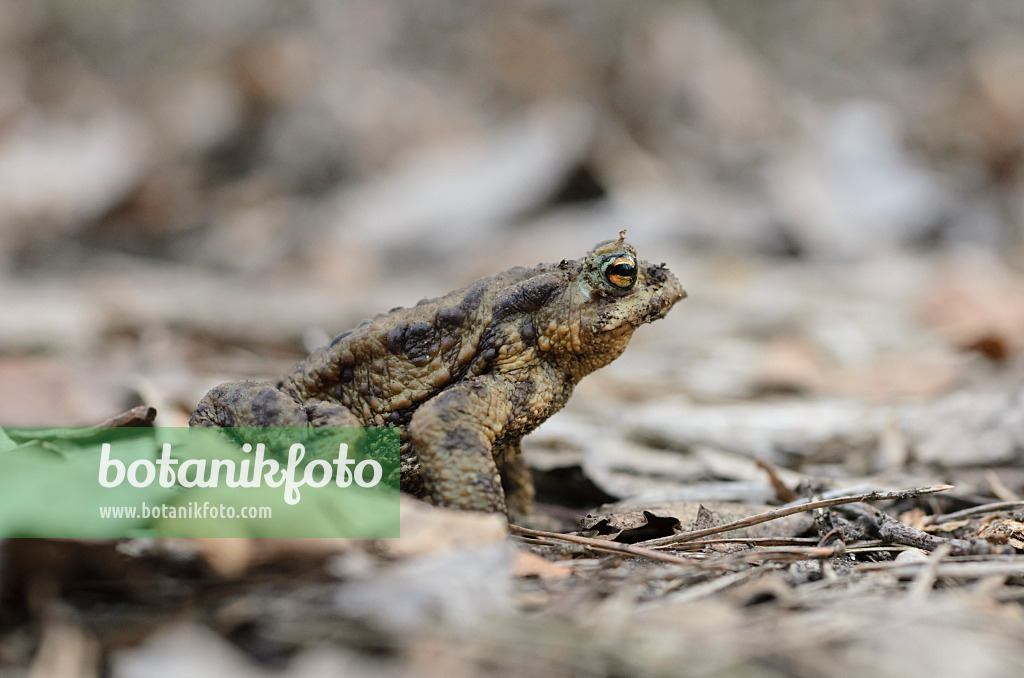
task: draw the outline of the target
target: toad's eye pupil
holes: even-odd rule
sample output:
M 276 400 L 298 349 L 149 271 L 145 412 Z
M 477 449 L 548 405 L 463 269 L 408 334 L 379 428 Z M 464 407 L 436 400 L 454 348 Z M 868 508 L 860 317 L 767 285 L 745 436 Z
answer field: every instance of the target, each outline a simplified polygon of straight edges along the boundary
M 616 287 L 622 289 L 629 289 L 635 284 L 637 277 L 637 270 L 635 261 L 632 257 L 626 256 L 619 256 L 607 262 L 604 269 L 604 275 L 609 282 Z
M 632 276 L 635 272 L 635 267 L 630 263 L 620 263 L 612 266 L 610 270 L 610 274 L 624 276 Z
M 621 278 L 633 278 L 633 274 L 636 273 L 636 267 L 630 263 L 617 263 L 608 269 L 609 276 L 617 276 Z

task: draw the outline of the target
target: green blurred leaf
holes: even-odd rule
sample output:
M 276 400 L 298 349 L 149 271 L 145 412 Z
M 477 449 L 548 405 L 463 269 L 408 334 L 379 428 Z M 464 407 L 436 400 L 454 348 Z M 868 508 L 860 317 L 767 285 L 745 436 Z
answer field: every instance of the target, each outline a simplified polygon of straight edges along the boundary
M 2 427 L 0 427 L 0 454 L 13 448 L 17 447 L 17 443 L 10 438 Z

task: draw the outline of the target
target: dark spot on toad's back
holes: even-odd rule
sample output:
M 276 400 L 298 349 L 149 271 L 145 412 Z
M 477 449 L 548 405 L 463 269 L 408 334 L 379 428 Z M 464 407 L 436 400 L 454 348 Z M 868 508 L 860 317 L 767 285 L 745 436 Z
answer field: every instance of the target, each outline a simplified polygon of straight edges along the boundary
M 533 279 L 514 288 L 496 303 L 492 315 L 492 322 L 499 322 L 515 314 L 522 313 L 533 313 L 543 307 L 553 293 L 562 288 L 563 284 L 555 276 L 543 276 L 547 279 Z
M 388 351 L 397 355 L 405 352 L 405 337 L 407 326 L 397 326 L 388 332 L 385 339 L 385 345 Z
M 448 329 L 450 330 L 442 335 L 439 346 L 442 354 L 448 354 L 460 344 L 461 335 L 453 329 Z
M 537 332 L 532 318 L 526 318 L 519 327 L 519 335 L 524 344 L 528 346 L 535 346 L 537 341 Z
M 467 316 L 472 314 L 479 306 L 487 290 L 487 285 L 478 282 L 471 287 L 458 305 Z
M 467 317 L 467 311 L 460 305 L 456 305 L 442 310 L 438 315 L 438 321 L 441 326 L 446 327 L 457 327 L 464 323 Z
M 267 387 L 254 397 L 252 409 L 253 413 L 259 426 L 273 426 L 279 411 L 278 399 L 281 394 L 279 390 Z
M 403 339 L 404 350 L 410 361 L 417 366 L 423 366 L 431 360 L 437 348 L 435 344 L 435 332 L 432 324 L 423 322 L 411 324 L 406 330 Z

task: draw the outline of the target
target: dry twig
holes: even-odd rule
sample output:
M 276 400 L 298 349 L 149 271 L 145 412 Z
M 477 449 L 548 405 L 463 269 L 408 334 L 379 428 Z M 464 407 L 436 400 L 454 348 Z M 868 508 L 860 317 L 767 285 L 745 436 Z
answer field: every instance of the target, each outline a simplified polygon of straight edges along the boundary
M 800 505 L 780 508 L 714 527 L 686 532 L 641 542 L 645 548 L 665 548 L 681 542 L 687 542 L 716 534 L 744 528 L 803 512 L 851 503 L 912 498 L 917 496 L 946 491 L 954 488 L 950 485 L 940 485 L 928 487 L 908 489 L 894 492 L 873 492 L 805 503 Z
M 633 545 L 574 535 L 532 529 L 510 524 L 509 528 L 512 533 L 539 539 L 561 541 L 580 544 L 596 550 L 647 558 L 658 561 L 674 564 L 692 566 L 699 566 L 703 564 L 691 558 L 676 556 Z
M 510 524 L 510 530 L 515 534 L 546 540 L 559 540 L 583 545 L 596 550 L 607 551 L 623 555 L 647 558 L 656 561 L 712 569 L 732 569 L 736 564 L 765 561 L 777 561 L 790 562 L 799 560 L 828 559 L 845 553 L 845 546 L 841 541 L 829 547 L 805 546 L 787 546 L 753 549 L 731 554 L 726 554 L 714 561 L 701 561 L 691 557 L 675 556 L 658 551 L 633 545 L 574 535 L 535 530 Z M 738 543 L 747 544 L 759 540 L 741 539 L 728 541 Z M 721 543 L 725 540 L 712 540 L 703 544 Z M 788 540 L 769 540 L 783 542 Z
M 901 544 L 931 552 L 943 547 L 948 547 L 953 556 L 1010 553 L 1012 549 L 993 544 L 983 539 L 961 539 L 940 537 L 909 526 L 873 507 L 865 505 L 843 507 L 839 512 L 847 514 L 843 530 L 848 538 L 859 539 L 876 537 L 887 543 Z M 835 520 L 845 520 L 840 516 L 836 516 Z
M 924 525 L 935 525 L 962 519 L 971 516 L 983 513 L 1020 509 L 1024 508 L 1024 501 L 1011 501 L 986 504 L 971 507 L 954 512 L 936 516 L 924 517 Z

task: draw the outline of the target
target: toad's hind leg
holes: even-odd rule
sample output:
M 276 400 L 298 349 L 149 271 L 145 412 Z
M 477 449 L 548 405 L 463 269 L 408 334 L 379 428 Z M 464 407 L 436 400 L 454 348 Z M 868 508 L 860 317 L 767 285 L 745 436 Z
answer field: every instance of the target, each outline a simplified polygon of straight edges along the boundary
M 209 426 L 224 427 L 296 427 L 319 426 L 354 427 L 363 425 L 352 412 L 339 404 L 322 401 L 299 402 L 269 382 L 246 380 L 226 383 L 214 388 L 203 397 L 190 418 L 189 425 L 195 427 Z

